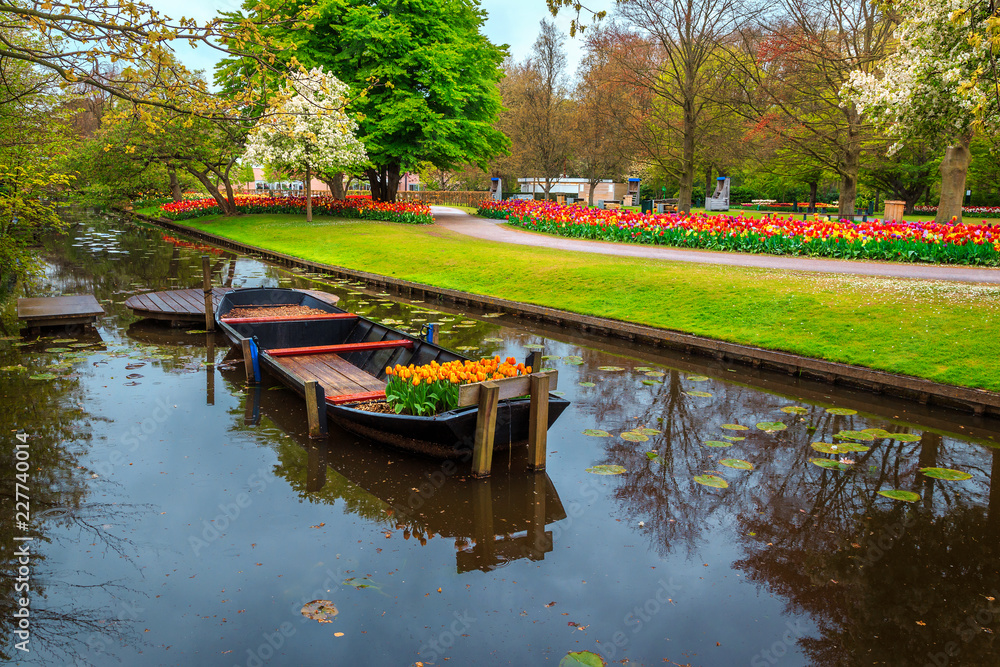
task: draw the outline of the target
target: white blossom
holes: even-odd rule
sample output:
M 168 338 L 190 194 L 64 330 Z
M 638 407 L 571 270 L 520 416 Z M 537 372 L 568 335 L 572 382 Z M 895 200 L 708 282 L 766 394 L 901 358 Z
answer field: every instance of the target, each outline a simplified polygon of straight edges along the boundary
M 368 161 L 364 145 L 356 138 L 357 124 L 345 111 L 348 99 L 348 86 L 332 75 L 317 68 L 291 78 L 289 84 L 251 131 L 243 160 L 251 164 L 264 164 L 301 172 L 310 167 L 313 171 L 350 171 L 358 169 Z

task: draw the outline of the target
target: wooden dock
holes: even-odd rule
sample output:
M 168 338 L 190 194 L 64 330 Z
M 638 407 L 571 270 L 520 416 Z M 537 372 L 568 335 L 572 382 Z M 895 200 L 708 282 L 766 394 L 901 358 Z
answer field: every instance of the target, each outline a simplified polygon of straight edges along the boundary
M 162 291 L 133 295 L 124 302 L 136 315 L 144 318 L 166 320 L 177 325 L 195 323 L 205 323 L 205 295 L 201 288 Z M 339 299 L 336 295 L 313 290 L 302 290 L 319 299 L 331 304 L 336 304 Z M 212 291 L 214 309 L 223 295 L 233 290 L 232 288 L 214 287 Z
M 17 305 L 17 313 L 18 319 L 24 322 L 33 329 L 49 326 L 61 326 L 81 324 L 94 324 L 97 318 L 105 312 L 93 295 L 75 295 L 69 296 L 31 298 L 19 298 Z

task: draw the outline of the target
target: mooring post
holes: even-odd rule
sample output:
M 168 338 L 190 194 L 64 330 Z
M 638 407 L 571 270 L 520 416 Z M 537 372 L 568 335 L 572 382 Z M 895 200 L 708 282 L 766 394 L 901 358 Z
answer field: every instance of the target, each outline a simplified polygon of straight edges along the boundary
M 525 361 L 525 365 L 531 367 L 532 372 L 539 372 L 542 366 L 542 361 L 543 351 L 539 350 L 530 352 Z
M 499 393 L 499 386 L 492 382 L 483 382 L 480 386 L 477 422 L 476 427 L 472 466 L 472 477 L 480 478 L 489 477 L 491 470 Z
M 306 406 L 309 434 L 309 438 L 322 438 L 327 434 L 326 405 L 325 394 L 321 385 L 316 380 L 309 380 L 304 383 L 304 393 L 306 402 Z
M 535 372 L 530 377 L 529 440 L 528 438 L 529 470 L 544 470 L 546 466 L 548 416 L 549 374 Z
M 208 331 L 215 331 L 213 296 L 211 281 L 211 272 L 210 259 L 208 255 L 202 255 L 203 281 L 203 286 L 205 310 L 205 329 Z
M 250 384 L 256 384 L 257 380 L 254 365 L 252 347 L 252 341 L 248 338 L 242 338 L 240 341 L 241 345 L 241 349 L 243 356 L 247 381 Z

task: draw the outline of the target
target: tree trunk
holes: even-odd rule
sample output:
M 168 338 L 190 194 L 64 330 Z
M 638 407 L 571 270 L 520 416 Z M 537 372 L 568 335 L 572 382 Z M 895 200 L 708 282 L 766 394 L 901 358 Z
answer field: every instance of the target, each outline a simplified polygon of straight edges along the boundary
M 588 203 L 588 207 L 593 207 L 594 203 L 594 191 L 596 187 L 600 180 L 596 181 L 589 181 Z
M 935 223 L 950 223 L 953 218 L 960 223 L 962 219 L 962 207 L 965 191 L 967 173 L 971 160 L 971 154 L 969 148 L 971 141 L 971 136 L 966 136 L 961 138 L 959 145 L 948 146 L 939 170 L 941 175 L 941 190 L 937 213 L 935 219 Z
M 808 183 L 809 187 L 810 187 L 809 204 L 808 212 L 812 213 L 816 211 L 818 185 L 818 181 L 813 181 Z
M 224 216 L 231 216 L 235 214 L 235 209 L 231 203 L 221 192 L 215 183 L 212 182 L 207 172 L 200 172 L 189 166 L 185 169 L 202 183 L 218 204 Z
M 305 172 L 305 183 L 306 205 L 306 222 L 313 222 L 312 210 L 311 169 L 310 165 L 307 162 Z
M 706 166 L 705 173 L 705 205 L 707 205 L 707 199 L 714 194 L 714 189 L 712 189 L 712 179 L 713 169 L 711 164 Z
M 171 195 L 174 202 L 179 202 L 183 200 L 183 195 L 179 179 L 178 179 L 175 166 L 168 163 L 167 168 L 170 184 Z
M 683 142 L 683 151 L 677 207 L 677 212 L 687 214 L 691 212 L 693 186 L 695 166 L 695 142 L 696 118 L 690 102 L 686 102 L 684 110 L 682 144 Z
M 345 199 L 344 172 L 335 172 L 331 180 L 328 184 L 331 190 L 331 196 L 336 199 Z
M 842 156 L 840 173 L 841 181 L 838 202 L 838 214 L 842 217 L 855 215 L 860 155 L 859 151 L 849 150 Z
M 375 201 L 388 202 L 395 202 L 400 178 L 400 165 L 396 163 L 385 165 L 380 165 L 369 169 L 365 172 L 369 180 L 372 193 L 372 199 Z

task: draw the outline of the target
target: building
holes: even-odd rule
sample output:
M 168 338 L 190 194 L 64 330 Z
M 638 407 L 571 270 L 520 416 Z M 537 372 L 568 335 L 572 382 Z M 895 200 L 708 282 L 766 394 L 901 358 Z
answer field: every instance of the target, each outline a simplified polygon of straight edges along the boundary
M 271 181 L 265 180 L 263 168 L 253 168 L 254 182 L 234 184 L 239 190 L 254 194 L 288 192 L 294 194 L 304 194 L 304 184 L 301 180 Z M 400 178 L 398 191 L 413 191 L 422 190 L 419 174 L 405 173 Z M 313 177 L 311 185 L 312 193 L 319 196 L 330 194 L 330 189 L 327 184 Z M 352 180 L 350 191 L 361 190 L 368 193 L 367 179 Z
M 588 200 L 591 187 L 586 178 L 580 178 L 560 177 L 552 183 L 550 194 L 554 196 L 561 195 L 567 195 L 583 200 Z M 593 200 L 595 204 L 599 201 L 621 201 L 627 191 L 627 184 L 606 179 L 601 181 L 594 186 L 594 195 Z M 530 194 L 544 194 L 544 179 L 531 177 L 518 179 L 521 193 Z

